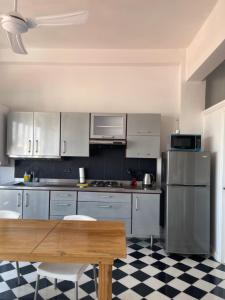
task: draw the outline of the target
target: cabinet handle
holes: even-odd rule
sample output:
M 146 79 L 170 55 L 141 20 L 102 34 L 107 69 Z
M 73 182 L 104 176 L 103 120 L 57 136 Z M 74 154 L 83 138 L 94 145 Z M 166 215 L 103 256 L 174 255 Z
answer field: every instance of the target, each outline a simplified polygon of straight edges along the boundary
M 106 138 L 111 138 L 111 139 L 115 138 L 115 136 L 111 136 L 107 135 L 108 136 L 102 136 L 100 137 L 104 139 L 104 138 L 108 139 Z
M 36 140 L 36 151 L 34 152 L 38 153 L 38 140 Z
M 138 134 L 141 134 L 144 133 L 142 134 L 147 133 L 153 133 L 150 131 L 144 130 L 140 130 L 139 129 Z
M 98 208 L 112 208 L 114 206 L 110 205 L 98 205 Z
M 72 205 L 70 204 L 56 204 L 56 206 L 68 206 L 68 207 Z
M 31 153 L 31 140 L 29 140 L 28 143 L 28 153 Z
M 137 196 L 136 199 L 136 204 L 135 207 L 137 212 L 139 209 L 138 204 L 138 200 L 139 200 Z
M 29 197 L 28 199 L 29 196 L 27 192 L 25 195 L 25 207 L 28 207 L 29 205 Z
M 112 198 L 114 196 L 110 195 L 103 195 L 100 197 L 105 198 Z
M 17 195 L 17 207 L 21 207 L 21 195 L 19 192 Z
M 66 145 L 67 147 L 66 142 L 64 139 L 63 144 L 63 153 L 66 153 Z
M 59 194 L 59 197 L 63 198 L 67 197 L 71 197 L 73 195 L 69 193 L 68 194 L 62 193 L 63 194 Z M 62 200 L 61 198 L 60 200 Z

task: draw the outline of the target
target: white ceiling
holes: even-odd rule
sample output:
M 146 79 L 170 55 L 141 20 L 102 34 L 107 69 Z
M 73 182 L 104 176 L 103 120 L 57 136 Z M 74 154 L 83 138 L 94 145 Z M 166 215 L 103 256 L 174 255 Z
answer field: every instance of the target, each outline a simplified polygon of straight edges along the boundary
M 51 28 L 37 28 L 23 35 L 26 47 L 49 48 L 131 48 L 183 48 L 187 47 L 213 8 L 217 1 L 215 0 L 19 0 L 19 11 L 26 17 L 65 13 L 88 8 L 90 16 L 86 25 Z M 0 13 L 6 13 L 12 10 L 13 4 L 13 0 L 0 0 Z M 8 48 L 7 39 L 2 29 L 0 29 L 0 48 Z

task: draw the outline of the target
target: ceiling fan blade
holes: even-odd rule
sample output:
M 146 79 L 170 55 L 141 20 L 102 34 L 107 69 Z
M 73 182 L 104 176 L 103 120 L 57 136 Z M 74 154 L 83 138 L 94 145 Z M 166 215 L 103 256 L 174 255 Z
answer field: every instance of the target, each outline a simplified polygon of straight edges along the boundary
M 23 42 L 21 36 L 22 35 L 17 34 L 13 34 L 9 32 L 7 32 L 7 36 L 11 45 L 13 51 L 18 54 L 27 54 L 27 52 L 23 44 Z
M 61 26 L 68 25 L 81 24 L 85 23 L 88 17 L 88 11 L 82 10 L 83 11 L 78 11 L 73 13 L 57 15 L 46 16 L 34 18 L 35 19 L 29 19 L 28 18 L 27 23 L 30 28 L 33 28 L 39 26 Z

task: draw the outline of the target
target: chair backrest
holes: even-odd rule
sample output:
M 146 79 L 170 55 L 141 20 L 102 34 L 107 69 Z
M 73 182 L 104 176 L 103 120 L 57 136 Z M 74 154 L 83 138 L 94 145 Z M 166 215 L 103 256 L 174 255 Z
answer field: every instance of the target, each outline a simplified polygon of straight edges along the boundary
M 20 215 L 21 214 L 15 211 L 5 210 L 0 210 L 0 219 L 19 219 Z
M 96 219 L 88 216 L 82 215 L 68 215 L 64 217 L 63 220 L 69 220 L 84 221 L 96 221 Z

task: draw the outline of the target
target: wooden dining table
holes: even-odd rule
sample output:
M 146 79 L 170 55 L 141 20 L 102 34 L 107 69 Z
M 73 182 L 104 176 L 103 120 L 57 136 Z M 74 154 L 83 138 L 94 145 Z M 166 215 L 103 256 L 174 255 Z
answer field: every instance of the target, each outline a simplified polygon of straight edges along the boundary
M 98 292 L 99 300 L 112 300 L 112 268 L 114 260 L 118 258 L 126 258 L 126 243 L 124 222 L 116 221 L 75 221 L 53 220 L 0 220 L 0 260 L 15 261 L 50 262 L 51 263 L 74 263 L 95 264 L 99 264 L 99 288 Z

